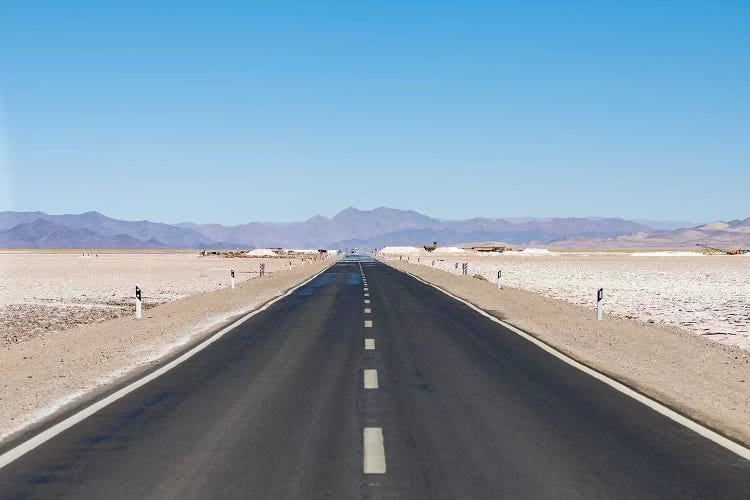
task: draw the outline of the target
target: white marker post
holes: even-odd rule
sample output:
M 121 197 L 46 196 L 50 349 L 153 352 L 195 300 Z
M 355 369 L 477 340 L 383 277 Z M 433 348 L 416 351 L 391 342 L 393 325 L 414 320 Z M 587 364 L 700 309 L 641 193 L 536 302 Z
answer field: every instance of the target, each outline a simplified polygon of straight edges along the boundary
M 141 319 L 142 317 L 142 307 L 141 290 L 137 285 L 136 288 L 136 319 Z
M 289 269 L 291 272 L 292 268 L 292 263 L 293 262 L 289 261 Z
M 501 270 L 498 270 L 497 275 L 497 287 L 498 289 L 502 289 L 501 282 Z
M 231 277 L 231 286 L 230 284 L 231 289 L 235 289 L 235 273 L 233 269 L 231 271 L 230 269 Z
M 597 293 L 597 318 L 600 322 L 603 318 L 603 312 L 602 308 L 603 296 L 603 288 L 600 288 Z

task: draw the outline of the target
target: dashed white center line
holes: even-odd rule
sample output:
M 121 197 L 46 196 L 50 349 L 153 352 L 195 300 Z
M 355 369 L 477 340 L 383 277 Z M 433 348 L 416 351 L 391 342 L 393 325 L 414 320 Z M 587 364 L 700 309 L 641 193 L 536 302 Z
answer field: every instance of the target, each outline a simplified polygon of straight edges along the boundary
M 364 313 L 366 314 L 370 314 L 371 312 L 371 308 L 364 308 Z
M 376 369 L 364 369 L 364 389 L 379 389 L 378 380 L 378 375 Z
M 366 304 L 370 304 L 370 300 L 369 299 L 365 299 L 364 302 Z
M 373 323 L 372 320 L 365 320 L 364 323 L 364 327 L 369 328 L 371 328 Z
M 366 338 L 365 341 L 365 350 L 375 350 L 375 339 L 373 338 Z
M 366 297 L 369 297 L 370 296 L 369 293 L 364 293 L 365 298 Z
M 364 287 L 364 291 L 367 292 L 369 291 L 368 287 Z
M 364 443 L 364 449 L 363 470 L 365 474 L 386 474 L 386 469 L 385 454 L 382 428 L 376 427 L 365 427 L 363 435 Z

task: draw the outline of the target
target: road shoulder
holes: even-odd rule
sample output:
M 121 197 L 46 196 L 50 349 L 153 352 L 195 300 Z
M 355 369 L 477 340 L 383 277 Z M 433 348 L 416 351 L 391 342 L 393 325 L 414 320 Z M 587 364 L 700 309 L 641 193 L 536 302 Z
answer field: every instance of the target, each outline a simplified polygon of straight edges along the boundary
M 747 351 L 712 342 L 680 329 L 644 323 L 623 318 L 605 317 L 605 321 L 597 322 L 595 311 L 519 289 L 499 289 L 493 284 L 467 276 L 460 276 L 400 261 L 383 261 L 395 268 L 408 272 L 451 293 L 502 320 L 528 333 L 572 358 L 605 374 L 687 416 L 745 445 L 750 445 L 750 364 Z
M 224 289 L 198 294 L 144 311 L 143 320 L 127 317 L 79 327 L 7 347 L 0 354 L 0 417 L 0 444 L 4 447 L 69 413 L 83 402 L 98 398 L 124 383 L 159 367 L 161 363 L 174 357 L 213 334 L 238 317 L 254 310 L 325 269 L 332 261 L 323 261 L 289 271 L 273 273 L 263 278 L 240 283 L 234 290 Z

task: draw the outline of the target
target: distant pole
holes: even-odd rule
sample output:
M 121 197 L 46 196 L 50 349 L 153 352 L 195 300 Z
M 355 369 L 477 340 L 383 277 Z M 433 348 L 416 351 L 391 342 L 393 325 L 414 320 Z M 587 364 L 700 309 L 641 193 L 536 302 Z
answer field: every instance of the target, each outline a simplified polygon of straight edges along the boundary
M 137 285 L 136 288 L 136 319 L 141 319 L 142 317 L 142 307 L 141 290 Z
M 231 271 L 230 269 L 231 277 L 231 289 L 235 289 L 235 273 L 233 269 Z
M 434 269 L 435 262 L 433 259 L 432 264 L 432 268 Z
M 603 312 L 602 308 L 603 296 L 603 288 L 600 288 L 597 293 L 597 318 L 600 322 L 603 318 Z
M 497 287 L 498 289 L 502 289 L 501 282 L 501 270 L 498 270 L 497 273 Z
M 292 268 L 292 263 L 293 262 L 289 261 L 289 269 L 291 272 Z

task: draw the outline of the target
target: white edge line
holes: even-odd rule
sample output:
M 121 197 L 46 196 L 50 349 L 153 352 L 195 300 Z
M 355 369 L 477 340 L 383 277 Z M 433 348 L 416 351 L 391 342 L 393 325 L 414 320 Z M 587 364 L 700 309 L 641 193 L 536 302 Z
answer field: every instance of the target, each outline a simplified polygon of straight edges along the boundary
M 104 408 L 162 375 L 189 359 L 252 317 L 266 310 L 275 303 L 290 295 L 298 289 L 307 284 L 325 272 L 339 261 L 336 261 L 305 281 L 290 289 L 285 293 L 272 299 L 221 330 L 167 364 L 88 406 L 0 455 L 0 469 L 11 463 L 49 440 Z
M 438 290 L 472 309 L 491 320 L 503 326 L 561 360 L 650 408 L 660 414 L 708 439 L 745 459 L 750 461 L 750 449 L 728 438 L 681 414 L 613 379 L 566 355 L 531 335 L 497 318 L 471 303 L 434 284 L 430 283 L 411 273 L 391 266 L 391 267 L 420 281 Z

